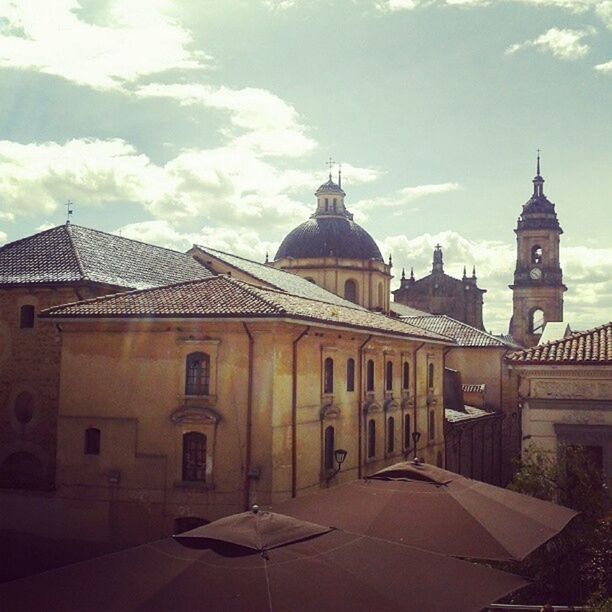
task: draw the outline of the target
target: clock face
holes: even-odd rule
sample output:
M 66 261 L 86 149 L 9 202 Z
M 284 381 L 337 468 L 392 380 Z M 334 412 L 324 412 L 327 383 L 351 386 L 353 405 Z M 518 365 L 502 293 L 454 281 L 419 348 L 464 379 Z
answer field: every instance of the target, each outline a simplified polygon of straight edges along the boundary
M 542 276 L 542 272 L 539 268 L 535 267 L 530 270 L 530 275 L 531 279 L 535 280 L 539 280 Z

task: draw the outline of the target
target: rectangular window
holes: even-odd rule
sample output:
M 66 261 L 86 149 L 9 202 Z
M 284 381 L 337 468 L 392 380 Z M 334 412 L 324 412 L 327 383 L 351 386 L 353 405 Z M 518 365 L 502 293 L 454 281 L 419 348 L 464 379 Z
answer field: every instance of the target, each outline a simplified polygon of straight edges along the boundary
M 431 410 L 429 414 L 429 440 L 434 440 L 435 436 L 435 411 Z
M 33 328 L 35 320 L 35 307 L 32 305 L 22 305 L 20 311 L 20 328 Z
M 95 428 L 89 428 L 85 430 L 85 448 L 84 450 L 85 454 L 99 455 L 100 453 L 101 433 L 99 429 Z

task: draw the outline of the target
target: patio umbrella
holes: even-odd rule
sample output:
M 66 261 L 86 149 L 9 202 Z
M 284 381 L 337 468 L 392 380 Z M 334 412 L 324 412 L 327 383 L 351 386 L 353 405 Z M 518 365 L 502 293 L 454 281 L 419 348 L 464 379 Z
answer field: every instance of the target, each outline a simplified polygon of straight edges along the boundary
M 513 575 L 452 558 L 373 538 L 351 534 L 272 513 L 255 511 L 235 515 L 171 538 L 0 585 L 0 610 L 204 610 L 243 611 L 350 610 L 460 611 L 477 610 L 527 584 L 524 580 Z
M 427 550 L 459 557 L 490 560 L 522 560 L 531 552 L 561 531 L 577 513 L 567 508 L 502 488 L 466 478 L 451 472 L 420 462 L 409 461 L 390 466 L 365 479 L 325 489 L 274 505 L 274 510 L 292 516 L 334 526 L 353 533 L 363 534 L 407 544 Z

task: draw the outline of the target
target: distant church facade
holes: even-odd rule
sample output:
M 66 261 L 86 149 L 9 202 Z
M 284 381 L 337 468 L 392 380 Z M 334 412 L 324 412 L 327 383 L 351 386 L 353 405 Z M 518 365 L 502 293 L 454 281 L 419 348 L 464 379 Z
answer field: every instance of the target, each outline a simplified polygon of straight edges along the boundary
M 399 288 L 393 292 L 395 302 L 407 305 L 420 310 L 434 314 L 443 314 L 484 331 L 483 318 L 483 296 L 486 290 L 478 288 L 475 267 L 471 276 L 467 276 L 465 268 L 461 280 L 444 273 L 443 253 L 442 248 L 439 244 L 435 248 L 433 255 L 432 269 L 430 274 L 416 281 L 412 270 L 408 279 L 403 271 Z

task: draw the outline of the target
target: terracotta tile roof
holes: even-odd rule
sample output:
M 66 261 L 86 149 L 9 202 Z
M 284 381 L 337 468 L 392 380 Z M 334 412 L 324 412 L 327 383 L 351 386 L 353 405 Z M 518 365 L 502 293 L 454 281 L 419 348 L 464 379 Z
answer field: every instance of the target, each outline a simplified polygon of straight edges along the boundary
M 272 287 L 295 295 L 326 302 L 360 308 L 362 308 L 349 302 L 298 275 L 285 271 L 241 257 L 199 245 L 193 246 L 205 258 L 207 254 L 222 261 L 228 265 L 241 271 L 253 278 L 262 282 Z
M 126 292 L 49 308 L 40 314 L 46 318 L 216 318 L 287 318 L 362 329 L 368 331 L 451 343 L 448 338 L 432 332 L 427 332 L 408 323 L 363 309 L 317 301 L 271 289 L 254 286 L 223 275 L 206 279 L 176 284 L 164 287 Z
M 612 364 L 612 321 L 596 328 L 581 332 L 574 333 L 567 337 L 510 354 L 507 358 L 510 362 L 530 364 Z
M 515 346 L 504 341 L 498 337 L 483 331 L 445 315 L 439 315 L 427 314 L 420 316 L 415 316 L 401 317 L 404 321 L 428 331 L 437 333 L 452 338 L 459 346 L 468 347 L 506 347 L 515 348 Z
M 453 423 L 472 421 L 488 417 L 495 416 L 497 413 L 486 411 L 472 406 L 464 405 L 465 412 L 460 411 L 447 408 L 445 408 L 445 418 L 448 422 Z
M 72 224 L 64 224 L 0 247 L 0 285 L 10 285 L 91 282 L 104 284 L 122 288 L 147 288 L 213 276 L 206 268 L 186 254 Z

